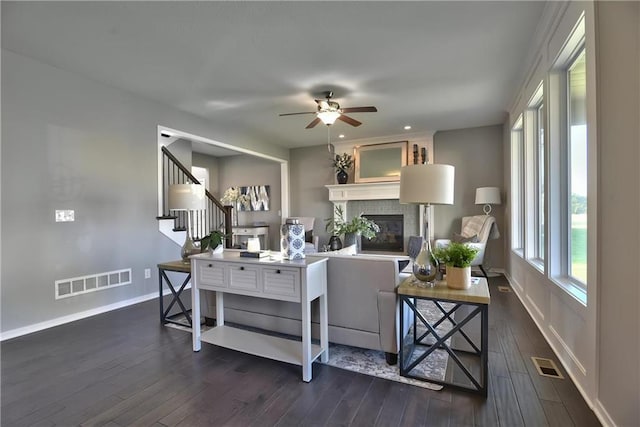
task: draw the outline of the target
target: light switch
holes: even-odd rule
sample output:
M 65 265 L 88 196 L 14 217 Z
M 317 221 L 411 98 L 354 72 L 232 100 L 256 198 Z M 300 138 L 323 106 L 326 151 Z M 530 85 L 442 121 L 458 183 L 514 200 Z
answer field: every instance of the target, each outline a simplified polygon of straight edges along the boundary
M 74 210 L 56 210 L 55 213 L 55 221 L 58 222 L 73 222 L 74 220 Z

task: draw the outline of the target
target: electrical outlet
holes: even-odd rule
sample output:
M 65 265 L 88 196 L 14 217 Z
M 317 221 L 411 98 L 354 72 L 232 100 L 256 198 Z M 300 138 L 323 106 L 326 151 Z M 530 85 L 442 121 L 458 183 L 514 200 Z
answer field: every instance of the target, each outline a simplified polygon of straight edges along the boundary
M 144 274 L 146 280 L 147 279 L 151 278 L 151 270 L 147 268 L 147 269 L 144 270 Z
M 74 210 L 55 210 L 55 221 L 58 222 L 73 222 L 74 220 Z

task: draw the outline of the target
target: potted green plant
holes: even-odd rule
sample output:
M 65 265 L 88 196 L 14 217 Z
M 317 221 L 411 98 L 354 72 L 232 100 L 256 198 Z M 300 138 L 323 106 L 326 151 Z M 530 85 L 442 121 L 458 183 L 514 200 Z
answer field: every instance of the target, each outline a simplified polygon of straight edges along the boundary
M 352 156 L 347 153 L 341 154 L 336 154 L 333 161 L 333 165 L 336 169 L 337 173 L 336 177 L 339 184 L 346 184 L 348 180 L 348 175 L 347 171 L 351 168 L 353 164 L 353 160 Z
M 478 252 L 478 249 L 466 244 L 453 242 L 444 247 L 437 248 L 433 251 L 434 257 L 440 262 L 446 264 L 446 276 L 447 286 L 454 289 L 468 289 L 471 285 L 471 264 Z
M 376 236 L 376 233 L 380 231 L 379 226 L 373 221 L 363 216 L 363 212 L 356 216 L 349 221 L 345 221 L 342 206 L 335 206 L 335 217 L 326 219 L 326 230 L 334 236 L 344 235 L 344 247 L 349 246 L 353 244 L 357 245 L 357 251 L 360 251 L 361 246 L 360 244 L 361 236 L 370 239 Z
M 203 237 L 200 241 L 200 246 L 201 252 L 204 252 L 208 250 L 214 251 L 212 250 L 216 249 L 220 245 L 222 245 L 224 241 L 227 236 L 222 232 L 217 230 L 213 230 L 210 234 Z

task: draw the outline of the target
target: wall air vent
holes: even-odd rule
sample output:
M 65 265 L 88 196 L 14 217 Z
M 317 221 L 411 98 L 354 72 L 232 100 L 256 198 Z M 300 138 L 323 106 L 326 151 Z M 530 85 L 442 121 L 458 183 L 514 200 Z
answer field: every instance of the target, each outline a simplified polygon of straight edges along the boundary
M 497 288 L 499 292 L 507 293 L 512 292 L 511 287 L 507 286 L 498 286 Z
M 105 289 L 132 284 L 131 280 L 132 270 L 129 268 L 120 270 L 60 280 L 55 281 L 55 298 L 60 299 Z

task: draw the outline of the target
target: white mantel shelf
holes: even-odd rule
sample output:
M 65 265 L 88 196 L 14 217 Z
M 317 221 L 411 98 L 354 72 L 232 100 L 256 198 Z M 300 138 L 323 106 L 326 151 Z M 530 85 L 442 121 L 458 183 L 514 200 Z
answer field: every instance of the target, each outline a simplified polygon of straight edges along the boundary
M 364 183 L 354 184 L 348 184 L 326 185 L 329 191 L 329 201 L 334 202 L 342 202 L 354 200 L 399 200 L 399 195 L 400 183 L 397 181 L 395 182 Z

